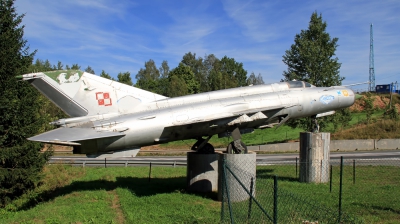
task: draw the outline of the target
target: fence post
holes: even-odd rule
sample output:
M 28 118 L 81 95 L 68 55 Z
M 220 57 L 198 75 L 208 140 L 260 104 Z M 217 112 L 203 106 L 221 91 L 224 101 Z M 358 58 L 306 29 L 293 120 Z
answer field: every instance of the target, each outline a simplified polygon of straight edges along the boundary
M 125 165 L 126 168 L 128 165 L 128 160 L 126 160 Z
M 106 167 L 106 157 L 105 159 L 105 169 Z
M 149 176 L 149 183 L 151 179 L 151 177 L 152 165 L 151 161 L 150 163 Z
M 296 157 L 296 176 L 295 176 L 297 179 L 298 175 L 298 157 Z
M 323 160 L 321 160 L 320 169 L 320 173 L 319 177 L 320 175 L 320 180 L 318 181 L 322 182 L 322 177 L 323 173 L 322 175 L 323 167 Z
M 252 204 L 252 200 L 253 190 L 254 180 L 252 176 L 250 186 L 250 193 L 251 195 L 249 199 L 249 203 L 248 216 L 248 220 L 250 220 L 251 216 Z
M 332 165 L 330 165 L 330 194 L 332 191 Z
M 274 177 L 274 200 L 273 217 L 273 223 L 276 224 L 277 224 L 278 214 L 278 182 L 277 184 L 278 180 L 276 174 Z
M 224 198 L 225 178 L 226 178 L 225 173 L 225 157 L 222 162 L 222 167 L 223 171 L 222 174 L 222 179 L 218 181 L 221 181 L 221 188 L 222 186 L 221 193 L 222 197 L 221 208 L 221 223 L 223 222 L 224 214 L 224 203 L 225 205 L 224 200 L 225 200 Z
M 357 174 L 355 174 L 356 170 L 355 164 L 355 160 L 353 160 L 353 184 L 355 184 L 356 179 L 355 175 Z
M 224 157 L 223 162 L 223 166 L 224 178 L 225 176 L 224 180 L 225 188 L 228 201 L 228 205 L 230 214 L 230 219 L 232 224 L 234 223 L 234 221 L 233 217 L 231 204 L 230 199 L 229 190 L 227 184 L 226 166 L 226 161 Z
M 340 182 L 339 199 L 339 213 L 338 222 L 341 223 L 342 211 L 342 185 L 343 169 L 343 156 L 341 156 L 340 171 Z

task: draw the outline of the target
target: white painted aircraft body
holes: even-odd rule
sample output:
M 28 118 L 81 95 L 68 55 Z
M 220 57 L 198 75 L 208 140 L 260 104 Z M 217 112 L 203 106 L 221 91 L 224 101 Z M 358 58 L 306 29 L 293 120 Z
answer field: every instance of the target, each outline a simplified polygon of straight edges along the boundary
M 304 117 L 317 117 L 333 114 L 335 110 L 349 107 L 354 103 L 355 95 L 352 90 L 341 86 L 327 87 L 317 87 L 301 81 L 293 81 L 242 87 L 196 94 L 173 98 L 169 98 L 81 71 L 72 70 L 32 73 L 19 76 L 30 83 L 71 117 L 52 122 L 60 128 L 29 138 L 29 140 L 55 144 L 74 146 L 74 153 L 85 154 L 96 157 L 100 156 L 105 157 L 135 156 L 141 147 L 173 141 L 188 139 L 199 139 L 194 148 L 200 151 L 205 147 L 209 152 L 211 145 L 203 137 L 209 137 L 217 134 L 221 137 L 230 135 L 237 128 L 242 133 L 252 132 L 254 129 L 271 127 L 282 124 L 288 120 Z

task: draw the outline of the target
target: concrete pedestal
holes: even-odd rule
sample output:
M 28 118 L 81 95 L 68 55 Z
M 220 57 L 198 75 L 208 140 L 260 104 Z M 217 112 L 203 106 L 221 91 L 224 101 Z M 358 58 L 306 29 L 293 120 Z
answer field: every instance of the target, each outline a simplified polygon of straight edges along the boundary
M 188 191 L 193 192 L 218 192 L 218 165 L 219 153 L 211 154 L 201 154 L 194 152 L 187 152 L 187 185 Z
M 256 181 L 256 152 L 248 152 L 248 154 L 221 154 L 219 158 L 219 172 L 218 193 L 218 197 L 219 201 L 222 201 L 222 192 L 226 193 L 228 189 L 230 200 L 232 202 L 237 202 L 246 200 L 250 198 L 249 194 L 247 193 L 233 175 L 226 169 L 226 180 L 227 188 L 222 189 L 224 178 L 223 180 L 224 174 L 223 165 L 224 161 L 236 176 L 244 185 L 249 191 L 251 187 L 252 178 L 253 180 L 253 194 L 254 196 Z
M 330 150 L 329 148 L 330 144 L 330 133 L 320 133 L 304 132 L 300 134 L 300 173 L 299 180 L 300 182 L 315 183 L 326 183 L 329 181 L 330 163 L 329 164 Z

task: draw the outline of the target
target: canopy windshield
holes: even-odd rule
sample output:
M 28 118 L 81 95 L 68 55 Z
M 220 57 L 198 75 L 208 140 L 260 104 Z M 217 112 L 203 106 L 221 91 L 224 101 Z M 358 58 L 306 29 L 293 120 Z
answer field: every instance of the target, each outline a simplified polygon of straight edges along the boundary
M 313 86 L 309 83 L 301 81 L 287 81 L 287 83 L 290 89 L 291 88 L 308 88 Z

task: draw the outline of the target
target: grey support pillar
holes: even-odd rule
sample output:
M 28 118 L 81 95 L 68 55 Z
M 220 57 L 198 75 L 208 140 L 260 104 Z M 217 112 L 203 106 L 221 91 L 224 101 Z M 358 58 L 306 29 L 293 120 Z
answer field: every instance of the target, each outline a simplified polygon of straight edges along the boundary
M 329 176 L 330 168 L 329 170 L 330 144 L 330 133 L 320 133 L 304 132 L 300 134 L 300 173 L 299 180 L 300 182 L 315 183 L 327 183 L 329 180 Z
M 201 154 L 193 151 L 187 153 L 187 185 L 188 191 L 193 192 L 203 192 L 207 193 L 212 192 L 218 192 L 218 161 L 219 155 L 218 153 L 210 154 Z
M 227 195 L 226 189 L 222 189 L 223 184 L 227 183 L 227 190 L 229 193 L 229 197 L 231 202 L 238 202 L 246 200 L 250 198 L 250 196 L 243 187 L 244 186 L 249 192 L 253 183 L 253 190 L 252 194 L 255 195 L 256 171 L 256 152 L 248 152 L 248 154 L 220 154 L 219 163 L 219 172 L 218 195 L 218 200 L 221 201 L 223 197 L 222 192 Z M 234 175 L 227 169 L 225 169 L 226 179 L 225 181 L 224 177 L 224 166 L 227 166 L 234 174 Z M 239 180 L 243 185 L 243 186 L 237 181 Z

